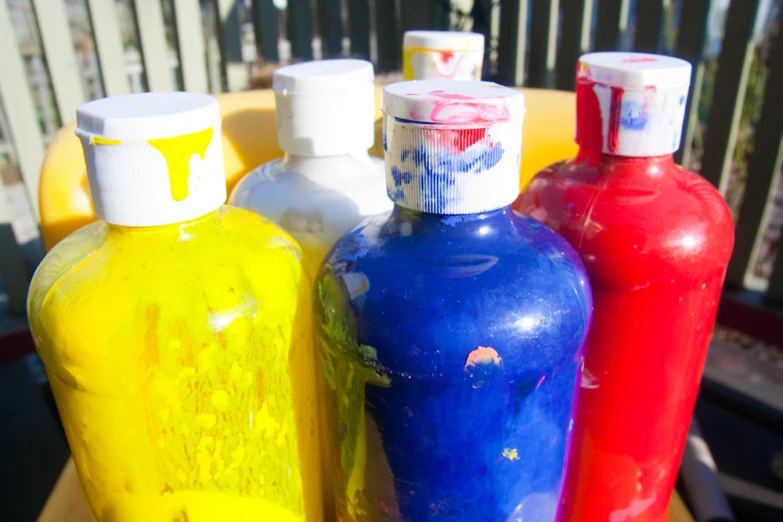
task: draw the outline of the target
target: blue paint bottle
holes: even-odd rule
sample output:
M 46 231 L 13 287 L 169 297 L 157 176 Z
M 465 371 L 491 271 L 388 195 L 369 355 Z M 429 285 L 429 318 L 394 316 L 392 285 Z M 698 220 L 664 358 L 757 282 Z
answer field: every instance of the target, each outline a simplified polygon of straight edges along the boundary
M 326 463 L 333 471 L 338 522 L 419 521 L 509 522 L 557 520 L 565 459 L 569 443 L 575 391 L 582 364 L 582 346 L 591 315 L 591 295 L 582 263 L 567 242 L 539 222 L 513 212 L 510 207 L 518 192 L 523 100 L 521 92 L 485 82 L 418 81 L 393 84 L 384 89 L 387 188 L 395 206 L 391 213 L 368 219 L 339 240 L 327 257 L 318 281 L 319 331 L 328 445 Z

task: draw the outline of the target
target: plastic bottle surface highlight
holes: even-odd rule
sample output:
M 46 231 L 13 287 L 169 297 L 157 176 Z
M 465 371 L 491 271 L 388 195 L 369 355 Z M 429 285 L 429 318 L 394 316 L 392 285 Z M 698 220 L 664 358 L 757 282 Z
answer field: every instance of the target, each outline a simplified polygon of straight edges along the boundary
M 477 81 L 481 79 L 484 56 L 484 35 L 477 33 L 450 31 L 428 31 L 419 30 L 405 32 L 403 42 L 403 75 L 405 80 L 455 80 L 466 81 L 473 80 Z
M 674 164 L 672 153 L 678 148 L 691 70 L 689 63 L 665 56 L 622 53 L 595 53 L 581 57 L 577 81 L 577 141 L 581 149 L 574 160 L 553 165 L 540 172 L 515 204 L 515 208 L 546 223 L 570 242 L 580 255 L 589 274 L 596 307 L 587 344 L 566 488 L 564 519 L 574 522 L 604 522 L 608 521 L 661 522 L 667 520 L 667 510 L 699 386 L 700 379 L 734 237 L 732 219 L 726 203 L 712 185 L 699 176 Z
M 368 219 L 340 239 L 328 256 L 317 283 L 318 316 L 328 450 L 324 460 L 333 472 L 338 521 L 373 522 L 408 520 L 491 522 L 510 520 L 555 521 L 557 516 L 566 451 L 569 444 L 573 399 L 582 362 L 582 345 L 591 313 L 590 291 L 582 264 L 567 243 L 544 225 L 510 210 L 518 189 L 523 103 L 522 93 L 491 83 L 474 82 L 420 81 L 395 84 L 385 87 L 386 181 L 395 206 L 391 213 Z
M 295 241 L 266 219 L 251 212 L 222 205 L 226 195 L 217 104 L 210 96 L 181 93 L 160 93 L 107 98 L 83 105 L 78 112 L 78 132 L 83 144 L 94 205 L 100 220 L 70 235 L 48 254 L 33 277 L 28 306 L 31 328 L 52 387 L 80 480 L 95 521 L 101 522 L 321 521 L 322 517 L 313 352 L 311 337 L 310 288 Z
M 260 166 L 241 180 L 232 193 L 230 203 L 259 212 L 276 222 L 297 240 L 303 249 L 308 273 L 315 275 L 326 253 L 340 236 L 360 222 L 363 218 L 390 210 L 393 205 L 387 196 L 382 159 L 369 156 L 367 151 L 374 141 L 373 126 L 375 111 L 372 63 L 360 60 L 345 59 L 311 62 L 284 67 L 275 71 L 274 80 L 280 146 L 286 153 L 285 157 Z

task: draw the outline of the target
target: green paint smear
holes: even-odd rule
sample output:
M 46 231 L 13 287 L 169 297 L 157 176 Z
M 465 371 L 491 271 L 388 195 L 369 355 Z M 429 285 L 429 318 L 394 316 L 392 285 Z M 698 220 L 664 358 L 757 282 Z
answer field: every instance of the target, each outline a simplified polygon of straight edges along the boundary
M 360 436 L 364 435 L 365 386 L 369 383 L 379 386 L 390 386 L 391 380 L 378 360 L 376 348 L 358 343 L 356 319 L 350 304 L 349 294 L 342 282 L 327 265 L 323 269 L 318 286 L 319 303 L 318 318 L 320 331 L 321 363 L 326 382 L 333 395 L 328 400 L 326 411 L 332 438 L 339 432 L 339 440 L 332 440 L 332 447 L 340 446 L 341 486 L 346 495 L 346 499 L 336 499 L 339 504 L 352 497 L 356 500 L 356 487 L 363 487 L 363 477 L 356 485 L 352 479 L 358 474 L 363 475 L 364 470 L 353 469 L 357 466 L 365 467 L 367 455 L 358 455 L 359 451 L 366 452 L 366 436 L 360 441 Z

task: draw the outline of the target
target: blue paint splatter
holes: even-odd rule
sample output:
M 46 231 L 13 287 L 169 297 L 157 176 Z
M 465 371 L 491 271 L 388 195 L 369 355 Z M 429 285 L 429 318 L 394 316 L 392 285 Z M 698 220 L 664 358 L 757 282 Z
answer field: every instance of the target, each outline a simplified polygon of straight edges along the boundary
M 631 130 L 640 131 L 646 127 L 649 119 L 649 114 L 644 104 L 630 100 L 622 103 L 620 122 L 621 127 Z
M 384 132 L 383 135 L 383 146 L 384 152 L 388 152 L 388 144 L 386 132 Z
M 417 167 L 423 167 L 425 175 L 431 175 L 441 173 L 479 173 L 493 168 L 502 158 L 504 150 L 501 144 L 497 143 L 494 147 L 478 148 L 471 148 L 460 154 L 453 154 L 447 151 L 440 150 L 433 154 L 428 154 L 424 146 L 412 151 L 412 159 Z
M 399 170 L 395 165 L 391 169 L 391 174 L 393 178 L 396 187 L 400 187 L 403 183 L 406 184 L 410 184 L 412 180 L 413 175 L 409 172 L 403 172 Z
M 400 155 L 400 160 L 403 162 L 407 160 L 411 153 L 411 151 L 409 150 L 403 150 Z
M 458 224 L 471 222 L 482 218 L 484 214 L 464 214 L 460 215 L 448 215 L 441 218 L 441 222 L 449 226 L 455 226 Z
M 367 238 L 361 233 L 365 228 L 361 227 L 344 236 L 339 241 L 337 246 L 342 257 L 344 259 L 348 261 L 355 261 L 367 254 L 367 250 L 366 246 Z
M 456 154 L 446 151 L 429 152 L 424 146 L 404 151 L 400 155 L 413 162 L 414 166 L 421 171 L 416 176 L 420 191 L 420 196 L 428 209 L 440 208 L 449 203 L 463 196 L 459 193 L 448 189 L 454 186 L 457 176 L 464 175 L 478 174 L 492 168 L 499 163 L 504 153 L 503 145 L 497 144 L 493 147 L 476 147 L 465 151 L 461 154 Z M 411 174 L 401 172 L 395 168 L 391 168 L 396 187 L 412 181 L 405 176 Z M 392 197 L 393 202 L 401 201 Z
M 682 97 L 681 95 L 678 101 L 679 105 L 682 106 L 684 104 L 686 99 L 684 95 Z

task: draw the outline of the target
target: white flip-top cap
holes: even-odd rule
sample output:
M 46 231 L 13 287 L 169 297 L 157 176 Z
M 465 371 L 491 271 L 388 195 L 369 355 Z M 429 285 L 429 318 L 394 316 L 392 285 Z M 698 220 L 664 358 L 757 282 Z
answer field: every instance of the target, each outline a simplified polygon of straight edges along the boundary
M 679 148 L 683 121 L 691 74 L 691 66 L 687 61 L 668 56 L 638 53 L 607 52 L 586 54 L 581 57 L 577 69 L 577 133 L 576 140 L 581 146 L 607 154 L 636 157 L 644 157 L 671 154 Z
M 424 80 L 391 84 L 383 92 L 385 162 L 388 194 L 394 203 L 409 209 L 438 214 L 473 214 L 500 208 L 512 203 L 518 197 L 524 99 L 521 92 L 489 82 L 465 81 Z
M 374 96 L 374 75 L 372 63 L 354 59 L 339 59 L 308 62 L 284 67 L 276 70 L 273 75 L 280 147 L 287 153 L 308 156 L 328 156 L 366 151 L 373 144 L 375 107 Z
M 462 52 L 477 51 L 483 53 L 484 49 L 484 35 L 479 33 L 450 31 L 436 31 L 417 30 L 413 31 L 406 31 L 404 34 L 403 46 L 439 51 L 453 51 Z
M 484 54 L 484 36 L 478 33 L 435 31 L 409 31 L 404 34 L 403 53 L 403 75 L 406 80 L 429 80 L 442 79 L 464 81 L 477 81 L 481 79 Z
M 226 199 L 226 190 L 220 127 L 221 120 L 217 101 L 209 95 L 179 92 L 135 94 L 106 98 L 84 104 L 77 109 L 77 134 L 82 142 L 91 194 L 96 214 L 99 218 L 112 224 L 135 227 L 163 225 L 185 221 L 204 215 L 220 207 Z

